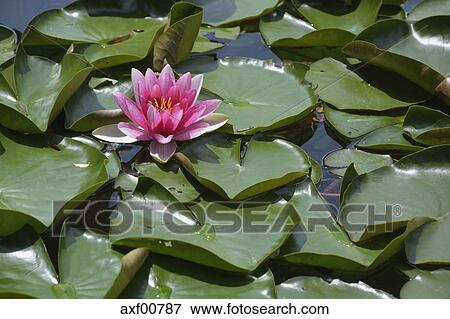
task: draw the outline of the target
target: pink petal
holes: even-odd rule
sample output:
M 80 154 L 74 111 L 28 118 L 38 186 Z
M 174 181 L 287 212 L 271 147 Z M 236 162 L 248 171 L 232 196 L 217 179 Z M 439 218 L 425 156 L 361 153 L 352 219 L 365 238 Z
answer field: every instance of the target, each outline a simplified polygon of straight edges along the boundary
M 176 149 L 177 146 L 175 141 L 171 141 L 170 143 L 165 144 L 161 144 L 156 141 L 157 140 L 152 140 L 152 141 L 149 148 L 151 156 L 157 161 L 162 163 L 166 163 L 173 155 L 175 153 Z
M 180 141 L 189 140 L 200 136 L 206 133 L 212 132 L 212 131 L 216 130 L 222 126 L 228 121 L 228 117 L 225 115 L 216 113 L 209 116 L 202 121 L 194 124 L 176 133 L 173 140 Z
M 195 103 L 196 102 L 201 91 L 201 90 L 203 83 L 203 74 L 201 74 L 193 77 L 192 80 L 191 89 L 194 89 L 196 92 L 195 97 L 193 103 Z
M 152 88 L 150 94 L 152 100 L 155 99 L 158 101 L 159 101 L 162 95 L 161 86 L 160 88 L 159 84 L 155 84 Z
M 130 118 L 130 114 L 128 111 L 128 102 L 133 103 L 134 103 L 131 99 L 127 97 L 124 93 L 120 92 L 115 92 L 114 91 L 113 96 L 116 102 L 121 109 L 124 114 L 129 118 Z
M 163 69 L 160 74 L 158 79 L 158 83 L 161 89 L 162 93 L 163 96 L 167 96 L 168 91 L 175 83 L 175 77 L 172 69 L 170 65 L 168 63 Z
M 156 140 L 158 143 L 162 144 L 166 144 L 172 141 L 174 135 L 169 135 L 166 137 L 160 134 L 153 134 L 152 139 Z
M 150 131 L 153 131 L 160 125 L 161 119 L 160 113 L 153 107 L 150 107 L 148 110 L 147 114 L 148 126 Z
M 149 68 L 147 68 L 145 75 L 145 85 L 146 89 L 150 92 L 155 84 L 157 84 L 157 78 L 154 72 Z
M 133 101 L 124 94 L 121 92 L 114 92 L 113 95 L 117 103 L 123 112 L 128 118 L 142 127 L 146 127 L 147 126 L 147 122 L 145 117 L 143 114 L 141 109 L 136 105 L 134 101 Z
M 127 102 L 128 111 L 130 115 L 130 119 L 139 126 L 145 128 L 147 127 L 147 120 L 141 108 L 137 107 L 135 103 L 133 103 Z
M 198 92 L 194 89 L 191 89 L 186 92 L 185 96 L 187 100 L 186 101 L 186 107 L 183 109 L 188 109 L 195 104 L 197 93 Z
M 181 98 L 182 97 L 183 97 L 186 91 L 191 88 L 192 77 L 190 73 L 189 72 L 184 74 L 177 80 L 176 85 L 178 86 Z
M 135 124 L 131 123 L 123 122 L 121 122 L 117 124 L 118 129 L 124 134 L 130 137 L 138 140 L 147 141 L 151 140 L 151 136 L 145 131 L 141 128 L 137 127 Z
M 172 102 L 172 106 L 173 105 L 179 102 L 180 98 L 180 95 L 179 88 L 175 85 L 169 89 L 167 96 L 167 101 L 169 98 Z
M 138 140 L 129 136 L 124 134 L 123 132 L 118 129 L 117 124 L 110 124 L 112 125 L 108 125 L 100 127 L 94 130 L 92 133 L 93 136 L 99 139 L 107 142 L 118 143 L 133 143 L 138 141 Z
M 218 108 L 222 101 L 217 99 L 212 99 L 210 100 L 206 100 L 195 105 L 189 109 L 183 118 L 182 123 L 183 127 L 187 127 L 203 119 L 211 114 Z
M 170 114 L 170 118 L 168 122 L 165 125 L 165 130 L 170 133 L 175 132 L 178 127 L 180 123 L 183 118 L 183 113 L 184 113 L 183 109 L 179 107 L 175 107 L 175 108 L 171 110 Z
M 138 70 L 134 68 L 132 68 L 131 72 L 132 88 L 135 99 L 138 105 L 141 106 L 145 103 L 145 98 L 144 100 L 142 89 L 139 87 L 144 84 L 144 77 L 142 73 Z

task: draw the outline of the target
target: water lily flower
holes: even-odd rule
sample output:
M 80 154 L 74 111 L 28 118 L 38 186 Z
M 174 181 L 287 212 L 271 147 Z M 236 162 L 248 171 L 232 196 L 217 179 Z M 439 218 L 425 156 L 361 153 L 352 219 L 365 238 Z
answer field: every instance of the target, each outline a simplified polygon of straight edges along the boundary
M 177 146 L 176 142 L 190 140 L 219 128 L 229 120 L 226 115 L 215 113 L 222 100 L 214 99 L 197 102 L 203 82 L 203 74 L 192 77 L 190 73 L 186 73 L 176 80 L 171 65 L 165 65 L 158 78 L 150 68 L 146 71 L 145 76 L 138 70 L 132 68 L 132 87 L 135 101 L 120 92 L 114 93 L 114 97 L 121 110 L 132 122 L 121 122 L 117 124 L 104 126 L 94 130 L 93 135 L 98 138 L 108 142 L 125 143 L 133 143 L 137 141 L 146 141 L 150 142 L 149 150 L 152 157 L 159 162 L 166 163 L 175 153 Z

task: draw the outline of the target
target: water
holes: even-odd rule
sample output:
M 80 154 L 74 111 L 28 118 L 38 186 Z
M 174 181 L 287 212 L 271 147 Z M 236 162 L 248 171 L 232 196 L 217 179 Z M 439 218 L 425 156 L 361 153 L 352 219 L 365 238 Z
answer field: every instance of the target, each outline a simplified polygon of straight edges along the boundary
M 37 15 L 43 12 L 51 9 L 63 7 L 72 2 L 72 0 L 0 0 L 0 24 L 3 24 L 22 32 L 33 18 Z
M 33 18 L 41 12 L 54 8 L 61 8 L 72 2 L 71 0 L 0 0 L 0 23 L 22 32 Z M 282 62 L 264 43 L 259 33 L 244 33 L 235 41 L 225 41 L 226 46 L 217 52 L 218 57 L 233 56 L 240 56 L 273 61 L 278 64 Z M 329 153 L 344 147 L 337 139 L 327 132 L 326 125 L 321 121 L 314 125 L 314 132 L 308 140 L 300 145 L 315 160 L 323 165 L 323 158 Z M 365 278 L 365 281 L 374 286 L 394 293 L 398 291 L 403 283 L 399 281 L 399 276 L 386 269 Z M 326 200 L 336 206 L 339 201 L 340 179 L 328 173 L 327 169 L 323 168 L 323 177 L 319 189 Z M 296 265 L 277 265 L 277 261 L 270 261 L 272 269 L 278 282 L 298 274 L 323 275 L 317 269 L 310 267 L 303 268 Z M 130 162 L 141 149 L 141 146 L 132 146 L 119 151 L 123 163 Z M 52 238 L 44 238 L 52 259 L 56 263 L 57 241 Z M 198 236 L 203 236 L 208 240 L 215 240 L 214 228 L 206 225 L 199 231 Z M 63 284 L 53 288 L 63 295 L 71 295 L 72 287 Z M 408 13 L 412 8 L 423 0 L 410 0 L 403 6 Z M 172 242 L 164 242 L 167 247 L 171 246 Z

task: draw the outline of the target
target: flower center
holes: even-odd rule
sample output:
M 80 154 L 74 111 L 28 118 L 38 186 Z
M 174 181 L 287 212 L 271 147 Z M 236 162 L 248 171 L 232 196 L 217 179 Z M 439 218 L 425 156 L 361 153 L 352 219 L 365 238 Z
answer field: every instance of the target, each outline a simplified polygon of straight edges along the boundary
M 173 106 L 172 101 L 173 100 L 169 97 L 167 100 L 163 97 L 160 97 L 162 98 L 158 101 L 157 99 L 153 99 L 153 101 L 148 101 L 149 105 L 153 106 L 158 112 L 160 112 L 164 110 L 171 110 Z

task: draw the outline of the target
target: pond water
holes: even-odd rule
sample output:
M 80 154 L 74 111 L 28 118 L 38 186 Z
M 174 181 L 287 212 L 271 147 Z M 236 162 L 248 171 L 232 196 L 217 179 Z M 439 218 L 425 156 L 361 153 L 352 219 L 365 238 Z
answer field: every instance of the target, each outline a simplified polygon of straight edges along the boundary
M 324 122 L 319 108 L 316 113 L 317 121 L 312 121 L 311 128 L 312 133 L 306 141 L 303 139 L 299 144 L 311 157 L 322 165 L 323 173 L 322 182 L 320 183 L 319 190 L 327 201 L 332 204 L 337 206 L 339 201 L 340 178 L 330 173 L 323 165 L 323 160 L 326 155 L 333 151 L 347 147 L 351 147 L 355 141 L 350 145 L 344 141 L 338 140 Z M 38 14 L 49 9 L 62 7 L 72 2 L 68 0 L 2 0 L 0 3 L 0 24 L 4 24 L 19 31 L 23 31 L 31 19 Z M 259 32 L 242 33 L 237 40 L 232 41 L 224 40 L 225 46 L 216 52 L 217 57 L 227 57 L 234 56 L 247 57 L 266 60 L 271 60 L 278 64 L 282 61 L 265 45 Z M 397 288 L 391 286 L 397 284 L 397 277 L 393 278 L 392 281 L 387 281 L 385 276 L 382 272 L 366 279 L 370 283 L 383 289 L 382 285 L 391 285 L 386 290 L 396 292 Z M 140 151 L 140 147 L 132 147 L 120 151 L 123 162 L 129 160 Z M 274 267 L 273 269 L 278 280 L 282 281 L 282 279 L 290 276 L 290 269 L 285 267 Z M 413 0 L 407 2 L 404 7 L 407 12 L 422 0 Z M 293 269 L 292 272 L 300 272 L 304 270 Z
M 327 201 L 334 205 L 338 205 L 340 182 L 340 178 L 330 173 L 323 165 L 323 158 L 329 153 L 347 146 L 345 142 L 339 141 L 330 134 L 328 127 L 321 121 L 313 125 L 314 134 L 305 142 L 301 146 L 310 156 L 322 165 L 323 173 L 323 177 L 319 189 Z M 0 24 L 3 24 L 22 32 L 34 16 L 49 9 L 64 7 L 74 1 L 68 0 L 2 0 L 0 3 Z M 271 51 L 264 42 L 259 32 L 251 32 L 247 33 L 242 33 L 237 40 L 219 40 L 226 45 L 215 52 L 218 58 L 236 56 L 253 58 L 265 60 L 271 60 L 278 64 L 282 61 Z M 415 6 L 424 0 L 409 0 L 403 6 L 405 11 L 408 12 Z M 324 117 L 319 114 L 319 119 Z

